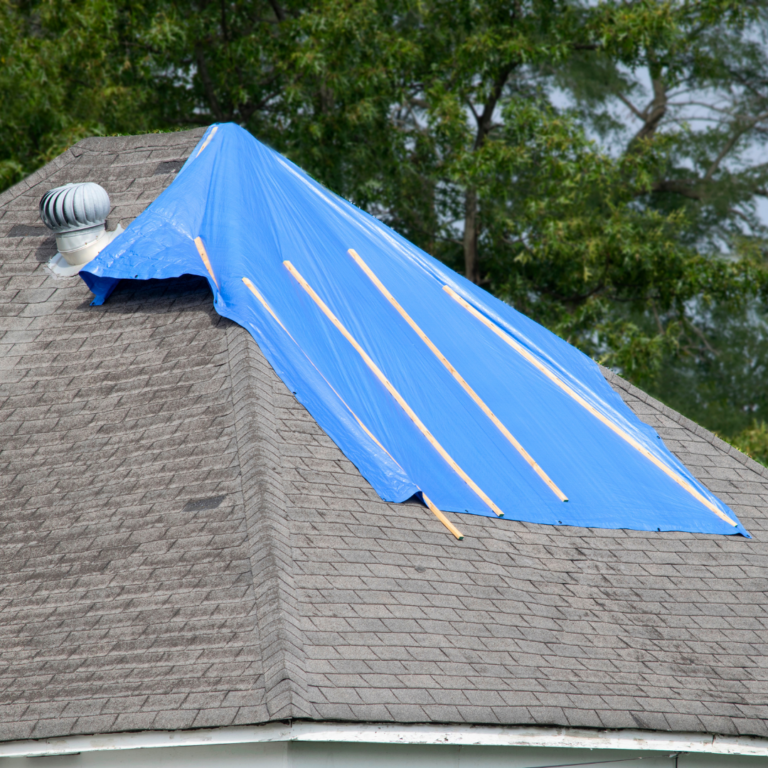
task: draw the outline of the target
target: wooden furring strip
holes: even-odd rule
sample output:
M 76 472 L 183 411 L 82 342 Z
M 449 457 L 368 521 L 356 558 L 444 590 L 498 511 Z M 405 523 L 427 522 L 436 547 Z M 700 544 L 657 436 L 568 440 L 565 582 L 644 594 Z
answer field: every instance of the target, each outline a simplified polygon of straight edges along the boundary
M 398 463 L 357 416 L 351 408 L 344 400 L 305 352 L 301 350 L 310 363 L 320 375 L 329 387 L 344 405 L 360 426 L 368 435 L 383 451 L 387 453 L 396 464 Z M 299 345 L 274 312 L 271 307 L 249 278 L 243 277 L 242 279 L 244 283 L 295 344 Z
M 443 512 L 428 498 L 426 494 L 422 490 L 422 497 L 427 506 L 444 526 L 459 540 L 463 540 L 463 534 L 451 523 Z
M 295 268 L 290 261 L 283 261 L 284 265 L 328 318 L 349 342 L 362 358 L 365 363 L 405 412 L 425 437 L 449 465 L 480 498 L 499 516 L 503 516 L 503 512 L 461 468 L 429 431 L 400 394 L 383 374 L 370 357 Z
M 676 472 L 663 463 L 628 433 L 597 410 L 559 377 L 508 334 L 491 322 L 448 286 L 442 288 L 448 295 L 510 346 L 541 372 L 550 380 L 616 434 L 623 439 L 721 519 L 734 527 L 738 524 L 715 506 L 687 481 Z
M 202 240 L 198 235 L 194 241 L 201 259 L 214 282 L 218 290 L 219 289 L 219 285 L 213 271 L 212 266 Z
M 315 369 L 361 427 L 368 435 L 392 460 L 396 465 L 401 466 L 365 425 L 317 367 L 308 355 L 299 345 L 249 278 L 243 276 L 242 280 L 266 310 L 301 351 L 309 362 Z M 426 505 L 446 528 L 459 540 L 463 540 L 463 535 L 456 526 L 451 523 L 442 511 L 438 509 L 422 490 L 422 496 Z
M 293 337 L 280 320 L 272 309 L 271 307 L 249 278 L 243 276 L 242 281 L 249 289 L 278 324 L 294 343 L 298 344 Z
M 218 129 L 218 127 L 216 124 L 212 129 L 202 146 L 200 148 L 195 158 L 197 158 L 208 145 L 216 133 Z
M 356 262 L 378 289 L 428 347 L 431 351 L 485 414 L 519 453 L 528 464 L 560 500 L 564 502 L 568 500 L 565 495 L 498 418 L 436 346 L 404 309 L 373 272 L 355 250 L 349 248 L 348 253 Z

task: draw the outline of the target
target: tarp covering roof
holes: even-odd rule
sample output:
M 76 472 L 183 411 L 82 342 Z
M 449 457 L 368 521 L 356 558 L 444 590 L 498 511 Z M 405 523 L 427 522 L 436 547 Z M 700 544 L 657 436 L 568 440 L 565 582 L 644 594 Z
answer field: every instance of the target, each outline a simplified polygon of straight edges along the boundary
M 171 186 L 80 274 L 95 294 L 94 304 L 103 303 L 120 279 L 157 279 L 193 274 L 208 278 L 217 311 L 249 330 L 282 380 L 385 500 L 397 502 L 424 495 L 443 510 L 557 525 L 749 535 L 731 510 L 698 482 L 649 427 L 643 424 L 611 389 L 595 363 L 566 342 L 448 269 L 379 221 L 325 189 L 296 166 L 233 124 L 211 126 Z

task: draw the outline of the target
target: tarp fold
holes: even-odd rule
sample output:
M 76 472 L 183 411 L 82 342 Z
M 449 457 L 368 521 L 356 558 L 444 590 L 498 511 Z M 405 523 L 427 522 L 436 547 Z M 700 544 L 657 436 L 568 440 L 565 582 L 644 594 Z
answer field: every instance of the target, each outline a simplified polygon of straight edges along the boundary
M 665 446 L 655 431 L 637 418 L 607 383 L 596 364 L 569 344 L 447 268 L 376 219 L 323 188 L 300 169 L 234 124 L 211 126 L 172 184 L 80 274 L 94 293 L 94 305 L 103 303 L 121 279 L 161 279 L 193 274 L 208 278 L 217 312 L 247 328 L 286 385 L 385 501 L 401 502 L 424 492 L 444 511 L 496 516 L 467 478 L 510 519 L 556 525 L 749 535 L 731 510 L 704 487 Z M 568 500 L 564 503 L 477 402 L 481 401 Z M 289 262 L 326 308 L 326 312 L 284 263 Z M 395 303 L 349 253 L 352 248 Z M 446 286 L 467 303 L 476 315 L 451 296 Z M 392 393 L 393 389 L 407 405 L 417 422 Z M 509 344 L 511 338 L 536 364 Z M 614 426 L 610 429 L 584 402 Z M 446 359 L 466 386 L 445 365 Z M 386 380 L 376 377 L 371 362 Z

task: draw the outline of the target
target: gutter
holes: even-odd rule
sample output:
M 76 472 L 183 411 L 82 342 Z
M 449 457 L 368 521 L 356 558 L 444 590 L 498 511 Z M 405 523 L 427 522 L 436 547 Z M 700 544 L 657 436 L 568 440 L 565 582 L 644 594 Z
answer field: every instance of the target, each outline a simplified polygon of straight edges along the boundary
M 275 742 L 317 742 L 514 747 L 558 747 L 576 749 L 602 749 L 768 757 L 768 738 L 719 736 L 710 734 L 662 732 L 631 730 L 614 731 L 547 727 L 511 727 L 448 725 L 355 724 L 303 722 L 294 721 L 284 723 L 179 731 L 150 731 L 55 738 L 0 743 L 0 757 L 30 757 L 155 748 L 206 746 Z

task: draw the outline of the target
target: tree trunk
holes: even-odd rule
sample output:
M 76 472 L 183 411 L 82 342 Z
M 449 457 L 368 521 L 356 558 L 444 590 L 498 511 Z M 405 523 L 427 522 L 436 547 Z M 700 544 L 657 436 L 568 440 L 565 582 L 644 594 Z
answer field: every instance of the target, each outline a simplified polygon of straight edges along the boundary
M 478 254 L 478 229 L 477 190 L 473 188 L 468 188 L 465 193 L 465 211 L 463 244 L 465 263 L 465 276 L 474 283 L 480 283 L 480 272 Z M 509 64 L 501 69 L 492 85 L 490 94 L 485 103 L 482 114 L 478 115 L 474 108 L 471 109 L 477 120 L 477 131 L 472 151 L 476 152 L 481 148 L 492 126 L 493 114 L 509 76 L 517 64 Z
M 465 264 L 465 276 L 471 281 L 475 283 L 479 281 L 477 229 L 477 195 L 475 190 L 470 188 L 465 192 L 465 210 L 464 233 L 463 243 Z
M 632 139 L 629 146 L 629 151 L 632 151 L 643 140 L 653 138 L 661 121 L 666 114 L 668 105 L 668 98 L 665 84 L 660 75 L 652 78 L 652 83 L 654 96 L 652 101 L 641 114 L 644 124 Z

